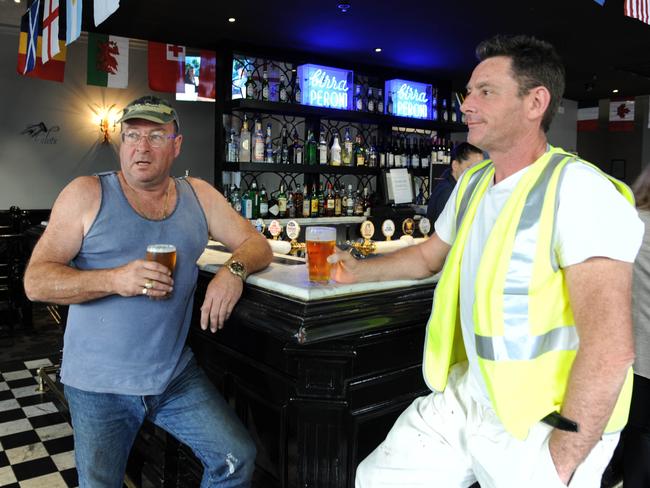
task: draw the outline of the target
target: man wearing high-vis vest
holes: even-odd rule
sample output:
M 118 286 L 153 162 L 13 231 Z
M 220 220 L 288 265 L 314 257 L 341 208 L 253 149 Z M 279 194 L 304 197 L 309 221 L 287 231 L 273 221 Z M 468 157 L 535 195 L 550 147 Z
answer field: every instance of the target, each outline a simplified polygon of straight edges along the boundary
M 564 487 L 597 488 L 626 421 L 629 407 L 634 352 L 630 310 L 632 265 L 641 243 L 643 226 L 634 208 L 630 189 L 589 163 L 547 143 L 546 134 L 564 92 L 564 68 L 552 45 L 527 36 L 495 37 L 477 46 L 478 63 L 467 85 L 467 95 L 462 106 L 469 129 L 468 142 L 489 153 L 490 159 L 464 172 L 435 226 L 435 233 L 423 244 L 362 262 L 340 251 L 330 257 L 333 278 L 341 283 L 427 277 L 441 270 L 424 347 L 423 375 L 433 393 L 415 400 L 401 415 L 383 443 L 364 460 L 357 469 L 356 487 L 422 487 L 465 488 L 478 481 L 482 488 Z

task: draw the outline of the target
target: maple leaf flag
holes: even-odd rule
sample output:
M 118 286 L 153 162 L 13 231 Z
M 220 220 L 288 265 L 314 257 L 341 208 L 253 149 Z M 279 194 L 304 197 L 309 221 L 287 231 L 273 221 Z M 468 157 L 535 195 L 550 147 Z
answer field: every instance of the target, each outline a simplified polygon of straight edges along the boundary
M 44 64 L 48 62 L 53 57 L 60 52 L 59 43 L 59 0 L 44 0 L 44 6 L 42 26 L 42 48 L 41 57 Z
M 609 120 L 609 131 L 631 131 L 634 129 L 635 109 L 635 100 L 619 99 L 610 99 Z
M 87 83 L 86 84 L 116 88 L 127 88 L 128 82 L 129 38 L 111 36 L 104 34 L 88 33 Z
M 151 90 L 165 92 L 177 92 L 182 93 L 185 89 L 184 82 L 185 46 L 161 43 L 150 41 L 148 43 L 148 70 L 149 86 Z

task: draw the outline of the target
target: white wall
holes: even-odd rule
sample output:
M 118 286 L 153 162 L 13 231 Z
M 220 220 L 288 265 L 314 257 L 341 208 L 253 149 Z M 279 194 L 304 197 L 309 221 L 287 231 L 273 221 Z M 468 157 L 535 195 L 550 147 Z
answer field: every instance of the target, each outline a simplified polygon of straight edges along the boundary
M 577 148 L 577 115 L 578 105 L 576 101 L 563 99 L 560 108 L 555 116 L 547 134 L 548 141 L 552 145 L 560 147 L 571 152 L 576 152 Z
M 90 104 L 115 105 L 120 108 L 141 95 L 153 93 L 171 100 L 173 95 L 148 90 L 146 42 L 131 40 L 129 67 L 129 85 L 127 89 L 110 89 L 86 85 L 86 68 L 87 46 L 85 34 L 68 48 L 64 83 L 29 78 L 18 75 L 16 69 L 19 30 L 16 25 L 0 25 L 0 114 L 0 210 L 16 204 L 22 208 L 50 208 L 61 189 L 75 177 L 118 168 L 116 145 L 100 144 L 98 127 L 93 125 Z M 201 177 L 212 183 L 214 172 L 214 104 L 198 102 L 173 102 L 179 114 L 184 141 L 180 156 L 175 163 L 173 174 L 182 176 L 187 168 L 191 175 Z M 59 126 L 58 132 L 51 132 L 49 140 L 22 134 L 26 127 L 41 122 L 48 127 Z M 118 141 L 118 127 L 113 140 Z

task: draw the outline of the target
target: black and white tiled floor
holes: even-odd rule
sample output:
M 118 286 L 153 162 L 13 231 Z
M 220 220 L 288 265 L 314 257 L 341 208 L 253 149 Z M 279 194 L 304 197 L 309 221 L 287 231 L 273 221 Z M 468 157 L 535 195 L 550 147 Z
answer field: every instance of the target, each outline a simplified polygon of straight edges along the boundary
M 36 372 L 39 367 L 51 365 L 51 359 L 39 359 L 30 361 L 13 361 L 0 364 L 0 486 L 7 488 L 69 488 L 76 487 L 78 482 L 74 459 L 72 429 L 65 416 L 59 412 L 54 395 L 50 393 L 42 394 L 36 391 L 37 385 Z

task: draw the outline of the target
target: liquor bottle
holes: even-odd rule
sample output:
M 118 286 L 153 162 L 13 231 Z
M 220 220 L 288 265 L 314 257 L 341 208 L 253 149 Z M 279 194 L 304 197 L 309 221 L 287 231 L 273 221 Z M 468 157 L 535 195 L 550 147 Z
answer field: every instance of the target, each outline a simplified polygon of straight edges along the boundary
M 294 204 L 294 193 L 292 190 L 291 186 L 290 186 L 287 192 L 286 197 L 287 202 L 286 205 L 287 211 L 286 209 L 286 214 L 287 218 L 295 218 L 296 216 L 296 210 Z
M 445 164 L 451 164 L 451 155 L 453 148 L 453 142 L 449 139 L 448 142 L 446 146 L 445 147 Z
M 287 88 L 286 78 L 284 74 L 280 74 L 280 78 L 278 90 L 278 95 L 279 101 L 283 103 L 287 103 L 289 100 Z
M 227 147 L 227 161 L 234 162 L 238 162 L 238 144 L 236 140 L 236 133 L 234 129 L 231 129 L 230 134 L 229 141 Z
M 361 91 L 361 85 L 355 85 L 355 93 L 354 97 L 355 109 L 358 111 L 363 111 L 364 109 L 364 102 L 363 97 Z
M 294 217 L 298 217 L 303 214 L 303 210 L 304 194 L 300 184 L 298 184 L 296 190 L 293 194 L 293 203 L 294 213 L 295 213 Z
M 288 164 L 290 160 L 289 147 L 287 137 L 287 131 L 286 126 L 283 126 L 281 132 L 281 136 L 280 159 L 280 164 Z
M 437 155 L 437 145 L 436 147 L 437 141 L 437 137 L 432 137 L 431 141 L 431 145 L 430 150 L 431 148 L 430 159 L 430 165 L 434 165 L 438 164 Z
M 378 166 L 378 167 L 383 168 L 387 167 L 386 166 L 386 150 L 385 139 L 382 137 L 379 141 L 379 145 L 377 146 Z
M 346 215 L 349 216 L 353 216 L 354 214 L 355 196 L 351 184 L 349 184 L 347 193 L 346 198 Z
M 363 199 L 362 200 L 363 215 L 367 217 L 370 217 L 371 211 L 371 202 L 369 194 L 369 190 L 368 187 L 364 187 Z
M 407 147 L 407 140 L 405 136 L 402 138 L 403 148 L 401 154 L 401 167 L 408 167 L 409 161 L 409 155 Z
M 393 163 L 392 168 L 396 168 L 400 167 L 401 161 L 401 156 L 399 142 L 399 137 L 395 135 L 394 139 L 393 154 Z
M 425 205 L 426 203 L 425 197 L 424 194 L 423 186 L 422 184 L 419 188 L 419 190 L 416 199 L 416 205 Z
M 287 196 L 284 191 L 284 185 L 281 184 L 277 198 L 278 206 L 278 211 L 279 209 L 278 216 L 280 218 L 286 218 L 287 214 Z
M 411 164 L 413 168 L 420 168 L 421 166 L 421 162 L 420 158 L 421 150 L 420 140 L 421 139 L 417 138 L 414 144 L 413 150 L 411 158 Z
M 272 133 L 272 128 L 271 123 L 268 123 L 266 128 L 265 145 L 265 162 L 269 163 L 273 163 L 273 156 Z
M 407 137 L 406 142 L 406 167 L 410 169 L 411 167 L 412 169 L 413 159 L 413 146 L 412 139 Z
M 302 213 L 302 217 L 306 218 L 310 217 L 311 209 L 311 195 L 308 190 L 308 186 L 306 184 L 303 189 L 303 196 Z
M 312 129 L 308 130 L 308 136 L 306 144 L 305 155 L 305 164 L 310 165 L 314 165 L 318 164 L 318 151 L 317 144 L 314 137 Z
M 384 113 L 384 107 L 383 90 L 379 87 L 377 94 L 376 107 L 376 111 L 379 113 Z
M 367 108 L 368 112 L 370 112 L 374 113 L 375 111 L 375 99 L 373 95 L 372 88 L 368 87 L 367 104 Z
M 325 131 L 321 128 L 318 149 L 318 159 L 320 165 L 327 165 L 328 161 L 327 152 L 327 143 L 325 135 Z
M 263 72 L 262 87 L 262 100 L 265 101 L 269 101 L 270 97 L 270 91 L 267 71 L 265 68 Z
M 458 101 L 456 92 L 452 92 L 451 114 L 451 122 L 454 123 L 458 123 L 459 121 L 459 112 Z
M 385 150 L 386 154 L 386 167 L 389 168 L 393 168 L 394 166 L 394 153 L 392 135 L 391 135 L 386 144 Z
M 339 218 L 342 214 L 342 200 L 341 195 L 342 191 L 338 188 L 337 187 L 334 191 L 334 216 Z
M 324 185 L 319 182 L 318 191 L 318 216 L 325 216 L 326 189 Z
M 353 146 L 352 155 L 353 155 L 352 160 L 354 166 L 365 166 L 365 158 L 364 149 L 361 142 L 361 138 L 360 134 L 356 134 Z
M 255 132 L 253 138 L 253 162 L 263 162 L 265 153 L 264 136 L 262 130 L 261 121 L 257 120 L 255 123 Z
M 432 114 L 431 118 L 434 122 L 439 120 L 439 116 L 437 102 L 437 96 L 434 94 L 432 97 Z
M 335 166 L 341 166 L 341 146 L 340 146 L 338 133 L 335 132 L 332 145 L 330 149 L 330 165 Z
M 393 115 L 393 104 L 392 93 L 391 91 L 388 95 L 388 97 L 386 107 L 386 113 L 389 115 Z
M 314 184 L 312 190 L 310 200 L 310 217 L 318 217 L 319 213 L 319 199 L 318 194 L 319 192 L 317 188 L 316 184 Z
M 239 151 L 238 158 L 240 162 L 251 162 L 251 135 L 249 130 L 247 117 L 244 113 L 244 118 L 242 124 L 240 132 L 239 141 Z
M 374 136 L 372 142 L 368 147 L 367 150 L 367 165 L 370 167 L 377 167 L 378 158 L 377 156 L 376 139 Z
M 425 169 L 429 167 L 430 155 L 430 150 L 429 146 L 430 142 L 427 138 L 422 141 L 422 145 L 420 155 L 420 163 L 421 167 Z
M 294 103 L 299 104 L 303 103 L 302 102 L 302 94 L 299 81 L 294 76 L 293 95 Z
M 242 205 L 240 196 L 239 192 L 237 188 L 234 184 L 231 185 L 230 198 L 230 202 L 232 207 L 236 212 L 241 214 L 242 209 Z
M 447 104 L 447 100 L 446 98 L 442 98 L 440 106 L 440 115 L 443 122 L 448 122 L 449 120 L 448 108 Z
M 300 143 L 298 136 L 297 131 L 294 131 L 293 140 L 293 157 L 292 162 L 299 165 L 304 163 L 304 152 L 303 147 Z
M 325 215 L 329 217 L 333 217 L 335 213 L 335 198 L 331 183 L 328 184 Z
M 259 198 L 259 215 L 262 219 L 267 218 L 269 209 L 267 192 L 264 186 L 261 187 Z
M 445 150 L 445 144 L 444 139 L 440 139 L 439 142 L 437 150 L 438 152 L 437 159 L 438 157 L 438 163 L 440 164 L 444 164 L 446 163 Z
M 351 137 L 349 128 L 346 127 L 345 132 L 344 139 L 344 143 L 341 152 L 341 161 L 344 166 L 352 166 L 352 155 L 353 145 Z
M 259 218 L 260 204 L 259 193 L 257 187 L 256 181 L 253 181 L 249 190 L 249 198 L 251 202 L 252 207 L 251 208 L 252 213 L 250 218 L 255 219 Z
M 363 202 L 363 198 L 359 190 L 357 190 L 357 191 L 353 198 L 354 206 L 353 205 L 354 216 L 363 216 L 364 214 Z
M 245 91 L 246 99 L 255 99 L 255 82 L 253 79 L 253 72 L 252 70 L 248 70 L 247 75 L 247 79 L 245 83 Z
M 249 220 L 253 218 L 252 207 L 252 201 L 250 198 L 249 192 L 243 192 L 241 200 L 241 211 L 242 215 L 245 219 L 249 219 Z

